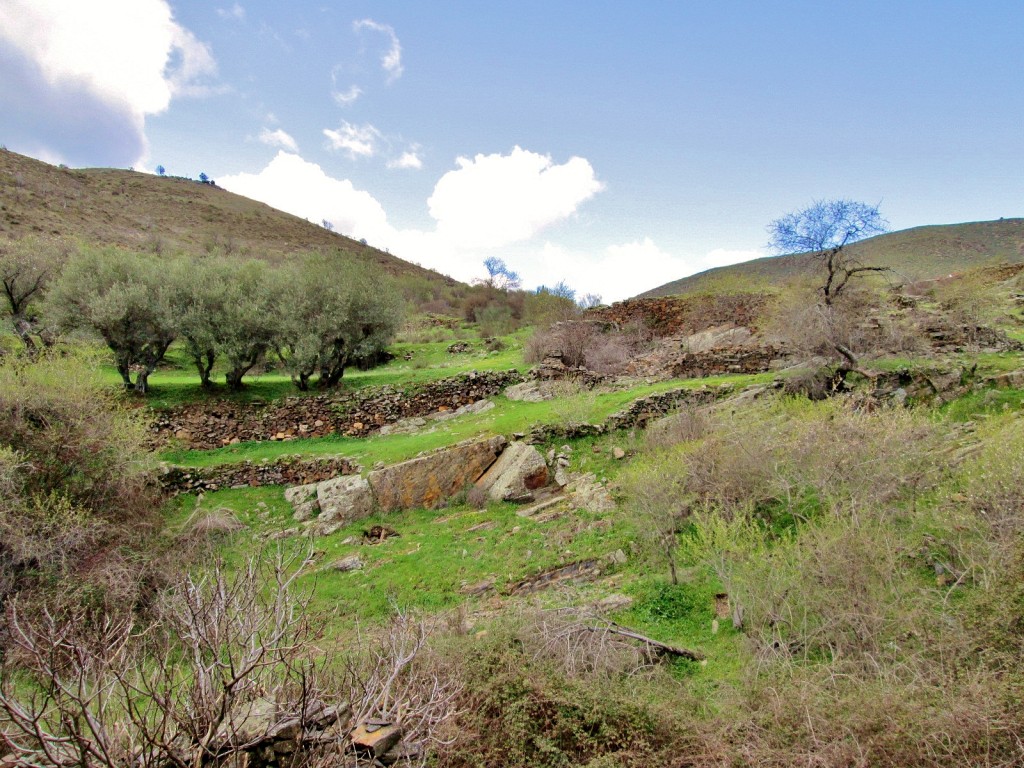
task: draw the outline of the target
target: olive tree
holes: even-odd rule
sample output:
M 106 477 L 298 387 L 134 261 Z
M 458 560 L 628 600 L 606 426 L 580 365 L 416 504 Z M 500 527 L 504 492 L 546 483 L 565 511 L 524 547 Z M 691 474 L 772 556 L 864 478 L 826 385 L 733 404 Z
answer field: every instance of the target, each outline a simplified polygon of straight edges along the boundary
M 204 316 L 207 323 L 204 331 L 213 342 L 213 349 L 226 360 L 228 366 L 225 376 L 227 386 L 234 391 L 243 388 L 243 377 L 254 367 L 262 362 L 278 341 L 282 321 L 281 288 L 281 274 L 262 261 L 233 262 L 225 261 L 213 268 L 213 278 L 222 281 L 223 291 L 207 307 Z
M 47 304 L 49 314 L 61 328 L 89 330 L 98 334 L 114 354 L 116 367 L 126 387 L 145 394 L 148 387 L 148 378 L 162 360 L 176 335 L 177 323 L 172 285 L 167 278 L 165 266 L 147 256 L 112 247 L 103 249 L 84 248 L 72 256 L 50 291 Z
M 309 256 L 288 270 L 282 294 L 283 313 L 278 354 L 299 390 L 308 391 L 316 375 L 316 386 L 321 389 L 337 386 L 349 364 L 374 360 L 393 338 L 401 319 L 402 301 L 396 288 L 384 275 L 344 261 L 337 256 Z
M 36 309 L 47 287 L 57 275 L 69 252 L 69 247 L 65 242 L 34 237 L 11 241 L 0 241 L 0 288 L 15 332 L 28 351 L 35 351 L 39 345 L 34 337 L 39 335 L 39 341 L 46 347 L 52 342 L 52 336 L 40 330 Z

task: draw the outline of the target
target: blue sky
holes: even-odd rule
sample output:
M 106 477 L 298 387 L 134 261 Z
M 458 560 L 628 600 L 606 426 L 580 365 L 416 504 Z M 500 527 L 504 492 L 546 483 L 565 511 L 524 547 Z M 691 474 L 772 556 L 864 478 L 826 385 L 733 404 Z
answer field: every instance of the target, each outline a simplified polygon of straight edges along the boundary
M 1024 2 L 955 2 L 575 2 L 275 2 L 251 0 L 0 0 L 0 142 L 15 151 L 74 166 L 109 165 L 195 176 L 204 171 L 223 186 L 296 213 L 464 280 L 480 275 L 484 257 L 499 255 L 531 285 L 564 281 L 614 301 L 710 266 L 762 256 L 767 221 L 819 198 L 844 196 L 879 203 L 894 228 L 1023 215 L 1024 179 Z

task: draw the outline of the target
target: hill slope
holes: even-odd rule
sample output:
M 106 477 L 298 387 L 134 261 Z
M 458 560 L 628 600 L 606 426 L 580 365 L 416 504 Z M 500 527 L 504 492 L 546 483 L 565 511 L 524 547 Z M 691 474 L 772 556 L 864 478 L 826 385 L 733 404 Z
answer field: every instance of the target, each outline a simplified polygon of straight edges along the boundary
M 276 261 L 295 253 L 343 249 L 398 276 L 412 276 L 455 286 L 456 281 L 282 211 L 215 186 L 177 177 L 162 177 L 121 169 L 65 169 L 5 150 L 0 150 L 0 238 L 16 239 L 31 234 L 63 236 L 103 245 L 115 245 L 143 251 L 202 253 L 217 249 Z
M 1024 219 L 1015 218 L 983 222 L 918 227 L 877 236 L 849 246 L 848 252 L 865 264 L 890 266 L 901 283 L 935 278 L 994 262 L 1024 263 Z M 763 258 L 710 270 L 662 285 L 640 294 L 637 298 L 645 298 L 716 290 L 724 286 L 755 288 L 759 285 L 773 285 L 810 270 L 814 257 L 808 253 Z

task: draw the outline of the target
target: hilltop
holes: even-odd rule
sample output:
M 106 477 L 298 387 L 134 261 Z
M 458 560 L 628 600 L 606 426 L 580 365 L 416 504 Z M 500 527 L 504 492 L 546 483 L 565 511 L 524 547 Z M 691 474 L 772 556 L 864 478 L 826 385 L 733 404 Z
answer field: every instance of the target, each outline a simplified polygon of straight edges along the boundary
M 140 251 L 158 253 L 202 253 L 217 250 L 276 261 L 304 252 L 342 250 L 382 267 L 394 277 L 413 277 L 450 286 L 458 284 L 451 278 L 434 272 L 295 216 L 213 185 L 178 177 L 163 177 L 133 171 L 109 168 L 72 169 L 54 166 L 7 150 L 0 150 L 0 237 L 14 239 L 34 234 L 67 237 L 98 245 L 114 245 Z
M 905 283 L 938 278 L 984 265 L 1002 262 L 1017 263 L 1024 262 L 1024 218 L 1012 218 L 992 221 L 916 227 L 869 238 L 848 247 L 849 254 L 867 265 L 890 266 L 898 282 Z M 775 257 L 768 257 L 709 270 L 668 283 L 639 294 L 638 299 L 718 290 L 727 287 L 750 289 L 779 284 L 808 271 L 814 257 L 810 254 L 791 254 Z

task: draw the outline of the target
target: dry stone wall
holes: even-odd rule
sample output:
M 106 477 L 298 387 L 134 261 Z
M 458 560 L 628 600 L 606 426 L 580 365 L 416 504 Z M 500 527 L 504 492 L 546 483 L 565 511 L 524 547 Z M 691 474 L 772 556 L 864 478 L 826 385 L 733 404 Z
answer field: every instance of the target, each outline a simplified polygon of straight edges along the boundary
M 250 462 L 203 468 L 182 467 L 167 465 L 161 471 L 160 480 L 165 490 L 173 495 L 191 492 L 202 492 L 241 487 L 256 487 L 268 485 L 304 485 L 321 482 L 337 476 L 354 474 L 359 471 L 359 466 L 350 460 L 342 457 L 304 460 L 300 458 L 285 457 L 274 461 Z
M 174 438 L 190 449 L 206 450 L 240 442 L 286 440 L 335 434 L 366 436 L 402 419 L 453 410 L 501 392 L 507 386 L 522 382 L 524 377 L 519 371 L 471 372 L 424 385 L 412 391 L 404 391 L 391 387 L 376 388 L 368 394 L 365 390 L 354 393 L 341 392 L 319 395 L 289 397 L 272 403 L 238 403 L 227 401 L 196 403 L 161 412 L 150 425 L 156 443 L 162 443 Z
M 733 325 L 751 328 L 756 327 L 758 318 L 768 301 L 767 295 L 756 293 L 742 293 L 733 295 L 715 296 L 695 296 L 630 299 L 605 307 L 590 310 L 585 317 L 608 323 L 613 323 L 621 327 L 633 323 L 641 323 L 657 335 L 662 336 L 683 332 L 694 333 L 720 325 Z

